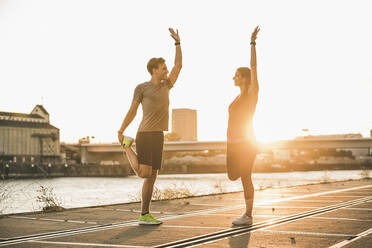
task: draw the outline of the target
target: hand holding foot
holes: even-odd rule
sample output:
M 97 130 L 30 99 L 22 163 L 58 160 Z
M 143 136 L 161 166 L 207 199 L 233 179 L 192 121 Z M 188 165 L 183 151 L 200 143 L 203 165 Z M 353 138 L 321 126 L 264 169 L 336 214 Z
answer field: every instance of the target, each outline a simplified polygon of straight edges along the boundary
M 118 132 L 118 138 L 120 146 L 122 146 L 122 144 L 124 137 L 123 133 Z

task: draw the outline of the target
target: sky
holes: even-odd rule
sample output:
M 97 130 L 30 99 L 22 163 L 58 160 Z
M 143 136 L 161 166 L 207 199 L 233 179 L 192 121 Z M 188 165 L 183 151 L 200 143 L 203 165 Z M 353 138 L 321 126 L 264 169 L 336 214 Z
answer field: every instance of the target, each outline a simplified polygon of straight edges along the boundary
M 173 65 L 175 51 L 173 39 L 169 35 L 168 27 L 179 29 L 183 54 L 183 67 L 177 82 L 170 94 L 170 108 L 189 108 L 197 110 L 199 140 L 225 140 L 228 114 L 227 110 L 229 103 L 240 93 L 232 79 L 237 67 L 250 65 L 250 35 L 256 25 L 261 27 L 257 40 L 257 59 L 260 90 L 254 125 L 257 139 L 262 142 L 293 138 L 299 135 L 309 135 L 344 133 L 360 133 L 367 138 L 372 127 L 372 60 L 371 3 L 367 0 L 323 0 L 301 1 L 296 0 L 224 1 L 213 0 L 193 1 L 154 1 L 66 0 L 60 1 L 52 0 L 40 1 L 0 0 L 0 111 L 30 113 L 35 105 L 42 104 L 50 114 L 51 124 L 59 128 L 61 142 L 77 142 L 80 137 L 94 136 L 93 142 L 115 142 L 121 123 L 131 104 L 134 88 L 151 78 L 145 67 L 151 57 L 165 57 L 169 70 Z M 124 134 L 134 136 L 142 117 L 142 108 L 138 109 L 136 117 Z

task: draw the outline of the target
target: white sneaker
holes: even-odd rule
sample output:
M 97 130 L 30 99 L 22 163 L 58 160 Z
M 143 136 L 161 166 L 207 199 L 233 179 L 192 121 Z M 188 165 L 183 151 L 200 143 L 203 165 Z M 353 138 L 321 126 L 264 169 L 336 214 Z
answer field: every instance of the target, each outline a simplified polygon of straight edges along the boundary
M 242 215 L 242 216 L 232 222 L 233 225 L 239 225 L 237 226 L 246 225 L 252 225 L 252 217 L 249 217 L 245 214 Z

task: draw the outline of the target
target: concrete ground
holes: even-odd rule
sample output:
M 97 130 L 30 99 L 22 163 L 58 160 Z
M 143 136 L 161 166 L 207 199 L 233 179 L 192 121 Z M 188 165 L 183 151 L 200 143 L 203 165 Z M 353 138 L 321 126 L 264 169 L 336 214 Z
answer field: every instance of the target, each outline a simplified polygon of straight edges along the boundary
M 372 180 L 352 181 L 274 189 L 269 189 L 255 192 L 254 221 L 252 227 L 244 228 L 232 227 L 231 222 L 242 214 L 244 210 L 244 204 L 243 193 L 235 193 L 153 202 L 151 209 L 154 216 L 162 220 L 163 224 L 159 226 L 139 226 L 137 221 L 140 207 L 139 203 L 122 204 L 99 207 L 72 209 L 61 212 L 23 214 L 3 216 L 0 220 L 0 247 L 50 247 L 54 248 L 65 247 L 126 247 L 130 248 L 145 247 L 172 247 L 172 242 L 183 240 L 186 241 L 174 247 L 187 247 L 193 244 L 185 242 L 194 238 L 194 246 L 215 247 L 331 247 L 372 247 Z M 211 234 L 207 239 L 196 237 Z

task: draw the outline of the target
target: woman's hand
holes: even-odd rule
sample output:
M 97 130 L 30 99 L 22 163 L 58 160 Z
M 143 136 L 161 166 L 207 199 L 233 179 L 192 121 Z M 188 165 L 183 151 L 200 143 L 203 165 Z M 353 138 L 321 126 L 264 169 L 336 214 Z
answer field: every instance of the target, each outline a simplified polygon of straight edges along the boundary
M 255 43 L 257 36 L 257 35 L 260 30 L 259 26 L 257 26 L 252 33 L 251 38 L 251 43 Z

